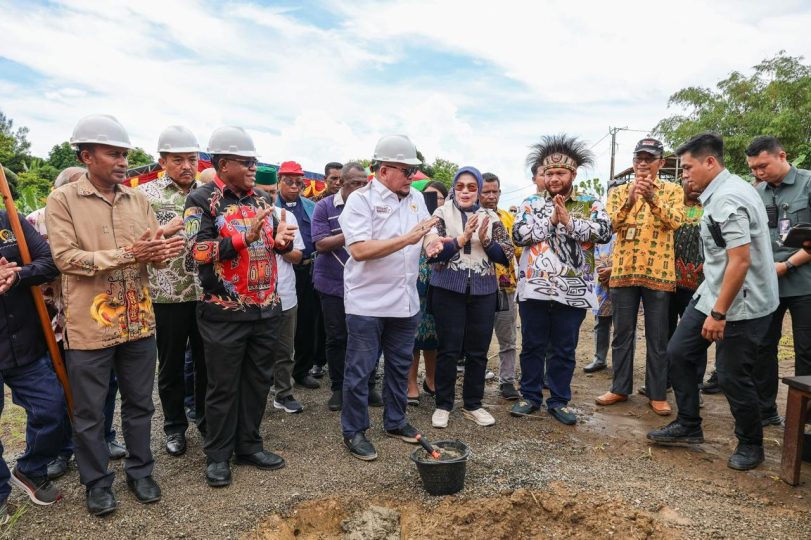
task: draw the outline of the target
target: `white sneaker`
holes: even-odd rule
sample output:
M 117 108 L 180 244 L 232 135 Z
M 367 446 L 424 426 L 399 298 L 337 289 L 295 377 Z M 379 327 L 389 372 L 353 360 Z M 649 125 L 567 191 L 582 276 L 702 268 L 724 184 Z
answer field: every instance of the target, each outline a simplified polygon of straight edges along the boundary
M 463 409 L 463 413 L 465 417 L 474 422 L 480 426 L 490 426 L 495 423 L 495 419 L 488 411 L 483 408 L 481 408 L 471 411 Z
M 485 381 L 491 380 L 491 379 L 495 378 L 495 374 L 492 370 L 488 369 L 487 369 L 484 377 Z
M 435 409 L 435 410 L 432 416 L 432 426 L 435 428 L 447 428 L 450 414 L 450 412 L 442 409 Z

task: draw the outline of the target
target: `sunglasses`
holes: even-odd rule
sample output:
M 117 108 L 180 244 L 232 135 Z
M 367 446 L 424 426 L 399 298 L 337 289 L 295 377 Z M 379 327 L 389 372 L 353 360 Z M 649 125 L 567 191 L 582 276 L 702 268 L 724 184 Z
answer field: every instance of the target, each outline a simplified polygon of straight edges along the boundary
M 258 165 L 258 159 L 244 159 L 232 158 L 221 158 L 223 159 L 240 163 L 245 167 L 250 169 Z
M 663 158 L 652 156 L 648 157 L 634 156 L 633 159 L 633 163 L 636 164 L 644 163 L 647 164 L 651 164 L 658 161 Z
M 281 181 L 286 185 L 290 187 L 297 186 L 301 188 L 304 188 L 306 184 L 303 180 L 296 179 L 292 178 L 282 178 Z
M 404 173 L 404 174 L 407 178 L 411 178 L 413 176 L 417 173 L 419 169 L 415 166 L 402 168 L 394 166 L 386 165 L 386 167 L 387 167 L 399 170 Z
M 469 184 L 465 184 L 459 183 L 454 186 L 454 190 L 460 192 L 464 191 L 466 189 L 471 193 L 479 191 L 478 190 L 478 185 L 474 183 Z

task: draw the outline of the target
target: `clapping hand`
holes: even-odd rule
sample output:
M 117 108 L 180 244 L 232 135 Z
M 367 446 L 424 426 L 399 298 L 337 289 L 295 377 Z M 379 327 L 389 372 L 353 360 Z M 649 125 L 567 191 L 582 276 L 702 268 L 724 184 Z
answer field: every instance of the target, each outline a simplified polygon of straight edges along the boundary
M 297 226 L 286 223 L 286 211 L 282 208 L 279 225 L 278 225 L 275 237 L 275 243 L 278 248 L 283 249 L 291 242 L 295 239 L 295 233 L 298 228 Z
M 558 194 L 553 199 L 554 204 L 555 208 L 552 218 L 553 224 L 557 225 L 558 222 L 568 227 L 571 220 L 569 213 L 565 206 L 565 199 L 562 195 Z
M 256 213 L 254 221 L 249 230 L 245 235 L 245 241 L 247 245 L 251 245 L 259 239 L 265 220 L 273 211 L 273 207 L 267 207 L 259 209 Z
M 436 224 L 439 218 L 433 217 L 420 222 L 416 225 L 404 236 L 409 245 L 417 244 Z
M 649 202 L 653 199 L 654 191 L 654 186 L 653 181 L 650 177 L 646 175 L 642 175 L 636 179 L 635 186 L 637 191 L 645 200 Z
M 169 237 L 173 236 L 184 228 L 182 216 L 176 216 L 170 220 L 163 228 L 165 237 Z

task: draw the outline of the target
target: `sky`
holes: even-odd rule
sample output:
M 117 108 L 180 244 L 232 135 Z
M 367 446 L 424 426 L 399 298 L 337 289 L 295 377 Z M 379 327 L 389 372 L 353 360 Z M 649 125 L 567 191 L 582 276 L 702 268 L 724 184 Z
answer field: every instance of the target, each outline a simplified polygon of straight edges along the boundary
M 634 144 L 664 118 L 682 111 L 668 107 L 668 96 L 687 86 L 711 87 L 734 71 L 750 73 L 752 66 L 784 49 L 789 55 L 811 58 L 811 5 L 806 0 L 657 2 L 548 0 L 528 1 L 386 1 L 346 0 L 259 2 L 186 0 L 122 2 L 115 1 L 0 1 L 0 111 L 28 129 L 34 155 L 46 156 L 51 147 L 68 139 L 77 120 L 86 114 L 107 113 L 119 118 L 135 144 L 156 155 L 157 136 L 167 125 L 182 124 L 193 130 L 204 149 L 212 131 L 222 125 L 241 125 L 252 135 L 263 162 L 297 161 L 310 171 L 323 171 L 324 163 L 370 157 L 380 135 L 407 133 L 430 162 L 437 157 L 495 173 L 502 179 L 502 207 L 517 203 L 534 191 L 525 162 L 529 147 L 543 135 L 565 132 L 585 139 L 597 157 L 596 166 L 579 171 L 579 178 L 609 178 L 610 127 L 628 127 L 617 135 L 617 171 L 629 166 Z

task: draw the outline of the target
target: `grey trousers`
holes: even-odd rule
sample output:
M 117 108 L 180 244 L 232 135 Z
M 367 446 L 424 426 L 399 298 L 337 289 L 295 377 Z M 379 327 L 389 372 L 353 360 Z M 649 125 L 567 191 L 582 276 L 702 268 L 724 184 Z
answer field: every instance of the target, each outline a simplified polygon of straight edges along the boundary
M 633 392 L 633 361 L 636 337 L 636 323 L 641 299 L 644 306 L 644 320 L 646 339 L 646 368 L 645 387 L 650 400 L 665 401 L 668 376 L 668 362 L 666 354 L 669 328 L 669 309 L 670 293 L 641 287 L 613 287 L 610 291 L 613 308 L 614 335 L 612 345 L 613 386 L 611 391 L 617 394 L 628 395 Z
M 294 355 L 295 351 L 294 345 L 294 341 L 296 330 L 298 306 L 297 306 L 282 312 L 278 335 L 278 343 L 274 351 L 273 377 L 276 394 L 275 399 L 278 401 L 292 394 L 292 373 L 295 361 Z
M 509 310 L 495 313 L 494 331 L 499 345 L 499 379 L 500 383 L 515 383 L 516 348 L 516 338 L 517 332 L 516 327 L 517 309 L 514 298 L 514 294 L 508 294 Z
M 595 359 L 598 360 L 604 364 L 607 364 L 608 351 L 611 339 L 612 316 L 595 316 L 594 332 L 595 350 Z
M 151 421 L 155 409 L 152 396 L 156 367 L 157 350 L 154 336 L 102 349 L 94 350 L 66 350 L 67 368 L 73 395 L 73 428 L 76 459 L 82 484 L 88 488 L 113 486 L 114 473 L 108 469 L 109 456 L 104 431 L 104 405 L 112 370 L 115 369 L 121 396 L 121 415 L 124 439 L 128 452 L 124 467 L 127 475 L 133 478 L 143 478 L 151 475 L 154 467 L 154 460 L 150 449 Z

